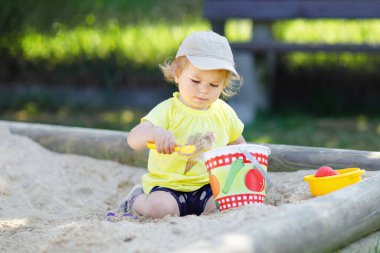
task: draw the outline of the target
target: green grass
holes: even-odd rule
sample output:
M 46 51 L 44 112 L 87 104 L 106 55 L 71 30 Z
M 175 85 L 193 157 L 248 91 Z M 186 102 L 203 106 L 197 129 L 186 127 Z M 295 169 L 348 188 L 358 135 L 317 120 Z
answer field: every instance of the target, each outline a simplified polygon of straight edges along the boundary
M 373 252 L 376 253 L 380 252 L 380 238 L 379 238 L 376 244 L 373 249 Z
M 105 129 L 128 131 L 139 123 L 141 117 L 145 115 L 145 111 L 133 110 L 129 108 L 117 109 L 82 109 L 67 107 L 62 107 L 56 110 L 48 111 L 49 110 L 38 109 L 36 105 L 32 103 L 27 103 L 22 109 L 16 110 L 8 110 L 0 113 L 0 119 L 4 120 L 25 122 L 38 123 L 43 123 L 57 125 L 72 126 Z
M 244 131 L 244 135 L 247 141 L 257 143 L 284 144 L 306 146 L 350 149 L 375 151 L 380 150 L 380 118 L 368 117 L 364 115 L 360 115 L 352 117 L 337 117 L 339 118 L 298 115 L 295 114 L 284 116 L 269 114 L 260 114 L 254 123 L 246 126 Z M 4 120 L 45 123 L 59 125 L 76 126 L 127 131 L 137 124 L 146 111 L 138 111 L 127 108 L 123 109 L 95 109 L 79 110 L 75 108 L 64 107 L 53 111 L 46 111 L 39 109 L 33 104 L 28 104 L 19 110 L 11 110 L 0 113 L 0 118 Z
M 244 132 L 245 138 L 251 142 L 262 143 L 282 144 L 321 147 L 366 150 L 380 150 L 380 118 L 369 117 L 365 115 L 361 115 L 348 117 L 323 117 L 299 115 L 295 114 L 285 116 L 268 114 L 259 116 L 255 123 L 247 126 Z

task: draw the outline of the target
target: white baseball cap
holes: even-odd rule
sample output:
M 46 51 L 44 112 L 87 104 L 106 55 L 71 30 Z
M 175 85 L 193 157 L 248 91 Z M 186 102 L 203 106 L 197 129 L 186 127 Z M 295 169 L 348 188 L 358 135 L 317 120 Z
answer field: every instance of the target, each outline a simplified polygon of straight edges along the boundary
M 192 33 L 185 38 L 181 44 L 176 55 L 176 59 L 181 56 L 186 56 L 189 61 L 196 67 L 202 70 L 210 70 L 223 69 L 232 72 L 235 76 L 239 78 L 239 75 L 236 70 L 234 66 L 235 65 L 231 48 L 226 38 L 212 31 L 200 31 Z

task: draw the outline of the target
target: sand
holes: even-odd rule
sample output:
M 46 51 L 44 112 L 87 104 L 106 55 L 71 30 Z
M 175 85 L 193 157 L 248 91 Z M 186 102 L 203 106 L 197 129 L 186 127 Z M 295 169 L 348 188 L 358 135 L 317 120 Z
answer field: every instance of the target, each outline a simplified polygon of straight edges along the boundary
M 295 205 L 311 198 L 307 185 L 303 180 L 303 176 L 314 172 L 306 171 L 269 173 L 275 187 L 268 193 L 265 205 L 253 205 L 224 212 L 217 211 L 200 216 L 172 217 L 157 220 L 151 219 L 135 219 L 131 217 L 123 217 L 118 211 L 118 206 L 134 184 L 139 183 L 144 169 L 119 164 L 115 162 L 95 159 L 82 156 L 54 153 L 25 137 L 10 134 L 7 128 L 0 128 L 0 252 L 159 252 L 172 252 L 205 238 L 211 238 L 215 233 L 237 231 L 251 224 L 246 221 L 254 221 L 281 211 L 290 205 Z M 342 252 L 355 252 L 363 247 L 374 236 L 379 239 L 380 233 L 378 232 L 345 248 Z M 107 217 L 108 212 L 116 213 L 116 217 Z M 373 175 L 378 172 L 366 172 L 365 177 Z

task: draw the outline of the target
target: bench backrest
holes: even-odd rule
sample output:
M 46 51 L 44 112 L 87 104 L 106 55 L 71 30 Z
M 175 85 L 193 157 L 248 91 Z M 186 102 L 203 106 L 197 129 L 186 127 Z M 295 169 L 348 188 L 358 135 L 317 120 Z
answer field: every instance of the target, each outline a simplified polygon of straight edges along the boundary
M 330 18 L 337 19 L 369 19 L 380 18 L 380 0 L 204 0 L 204 16 L 211 20 L 223 20 L 229 18 L 250 18 L 254 20 L 261 20 L 265 21 L 302 18 L 313 19 L 326 19 Z

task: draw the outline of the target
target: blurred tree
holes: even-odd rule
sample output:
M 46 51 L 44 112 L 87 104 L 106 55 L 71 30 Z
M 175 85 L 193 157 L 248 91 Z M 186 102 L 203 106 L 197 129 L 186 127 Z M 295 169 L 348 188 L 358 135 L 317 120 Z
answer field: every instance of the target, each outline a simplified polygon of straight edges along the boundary
M 50 32 L 54 24 L 59 23 L 69 27 L 84 24 L 96 24 L 100 25 L 110 20 L 116 20 L 121 24 L 128 24 L 145 21 L 161 19 L 170 20 L 177 20 L 182 19 L 186 16 L 201 16 L 201 0 L 190 0 L 186 1 L 174 0 L 159 1 L 151 0 L 127 0 L 87 0 L 83 1 L 71 0 L 60 1 L 40 0 L 2 0 L 0 3 L 0 36 L 21 31 L 29 27 L 42 32 Z

